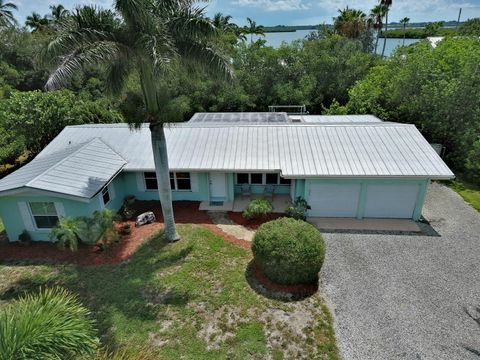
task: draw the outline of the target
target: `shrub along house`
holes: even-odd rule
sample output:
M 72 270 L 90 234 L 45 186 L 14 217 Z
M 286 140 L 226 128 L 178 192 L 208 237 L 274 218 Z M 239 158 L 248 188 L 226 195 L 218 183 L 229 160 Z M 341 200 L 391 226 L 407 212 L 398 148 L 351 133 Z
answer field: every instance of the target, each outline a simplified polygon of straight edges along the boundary
M 171 173 L 170 174 L 173 200 L 199 201 L 201 209 L 243 210 L 246 198 L 272 191 L 274 199 L 290 200 L 300 196 L 306 199 L 311 206 L 309 217 L 393 218 L 420 219 L 428 182 L 433 179 L 451 179 L 454 175 L 420 133 L 414 125 L 383 122 L 372 116 L 288 116 L 284 113 L 214 113 L 195 115 L 189 122 L 169 125 L 166 132 Z M 126 196 L 133 195 L 140 200 L 158 200 L 157 186 L 148 125 L 132 132 L 126 124 L 72 126 L 66 127 L 33 161 L 0 181 L 0 216 L 4 222 L 9 239 L 14 242 L 24 229 L 36 240 L 47 240 L 49 231 L 59 217 L 89 215 L 103 207 L 119 210 Z

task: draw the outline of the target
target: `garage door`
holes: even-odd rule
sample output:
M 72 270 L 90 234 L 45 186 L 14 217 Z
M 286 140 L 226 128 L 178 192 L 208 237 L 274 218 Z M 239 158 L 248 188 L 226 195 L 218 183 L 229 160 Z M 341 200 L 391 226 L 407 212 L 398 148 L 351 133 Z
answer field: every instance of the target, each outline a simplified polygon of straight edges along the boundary
M 377 218 L 412 218 L 414 211 L 419 190 L 419 185 L 369 185 L 367 188 L 366 201 L 364 217 Z
M 327 217 L 356 217 L 360 191 L 361 187 L 360 184 L 349 184 L 345 185 L 329 184 L 314 184 L 310 186 L 310 193 L 308 202 L 311 207 L 309 214 L 310 216 Z

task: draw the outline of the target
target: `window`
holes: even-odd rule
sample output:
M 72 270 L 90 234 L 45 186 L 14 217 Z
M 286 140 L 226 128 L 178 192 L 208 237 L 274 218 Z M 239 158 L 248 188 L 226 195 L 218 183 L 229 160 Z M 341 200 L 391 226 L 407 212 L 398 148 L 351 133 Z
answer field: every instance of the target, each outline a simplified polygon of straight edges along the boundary
M 239 185 L 245 184 L 258 185 L 291 185 L 291 179 L 286 179 L 282 177 L 277 173 L 264 173 L 266 174 L 260 173 L 236 173 L 236 184 Z
M 279 184 L 282 185 L 291 185 L 291 179 L 286 179 L 282 177 L 280 177 L 280 179 Z
M 35 224 L 38 229 L 51 229 L 56 225 L 58 221 L 58 217 L 55 206 L 54 202 L 33 202 L 29 204 L 30 208 Z
M 237 184 L 248 184 L 249 182 L 249 174 L 247 173 L 238 173 L 236 174 L 237 178 Z
M 253 184 L 263 184 L 263 174 L 261 173 L 251 173 L 250 176 L 250 183 Z
M 109 191 L 108 186 L 105 186 L 102 190 L 102 197 L 104 205 L 107 205 L 110 201 L 111 200 Z
M 144 173 L 145 183 L 145 189 L 148 190 L 158 190 L 158 185 L 155 172 L 146 172 Z
M 270 184 L 277 185 L 278 183 L 278 174 L 274 173 L 267 173 L 266 176 L 266 184 Z
M 176 179 L 176 189 L 179 190 L 191 190 L 191 186 L 190 173 L 181 173 L 177 172 L 179 173 L 175 173 Z

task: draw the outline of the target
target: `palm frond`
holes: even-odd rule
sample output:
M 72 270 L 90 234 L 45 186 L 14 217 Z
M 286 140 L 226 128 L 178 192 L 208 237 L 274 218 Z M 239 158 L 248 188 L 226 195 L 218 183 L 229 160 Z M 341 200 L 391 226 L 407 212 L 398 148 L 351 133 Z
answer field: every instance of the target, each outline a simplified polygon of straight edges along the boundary
M 109 41 L 98 41 L 90 46 L 76 50 L 68 55 L 60 57 L 60 62 L 54 71 L 50 75 L 45 86 L 46 90 L 56 89 L 66 85 L 72 76 L 76 73 L 82 70 L 85 66 L 96 65 L 107 65 L 117 60 L 122 52 L 122 46 L 121 44 Z

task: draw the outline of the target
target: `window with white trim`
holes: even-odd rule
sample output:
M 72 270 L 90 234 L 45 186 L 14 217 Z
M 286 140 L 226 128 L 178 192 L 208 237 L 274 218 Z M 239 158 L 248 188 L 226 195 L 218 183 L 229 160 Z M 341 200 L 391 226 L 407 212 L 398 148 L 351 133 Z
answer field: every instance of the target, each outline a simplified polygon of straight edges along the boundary
M 110 202 L 111 198 L 109 191 L 108 186 L 105 186 L 102 190 L 102 194 L 103 204 L 106 205 Z
M 54 202 L 30 202 L 29 205 L 31 214 L 34 221 L 35 226 L 39 229 L 51 229 L 57 224 L 59 219 Z
M 170 172 L 170 183 L 172 191 L 191 191 L 191 178 L 190 173 L 184 172 Z M 144 172 L 145 186 L 145 190 L 157 190 L 158 188 L 157 180 L 155 172 Z
M 291 185 L 291 179 L 286 179 L 282 177 L 277 173 L 236 173 L 236 184 L 239 185 L 245 184 L 256 185 Z

